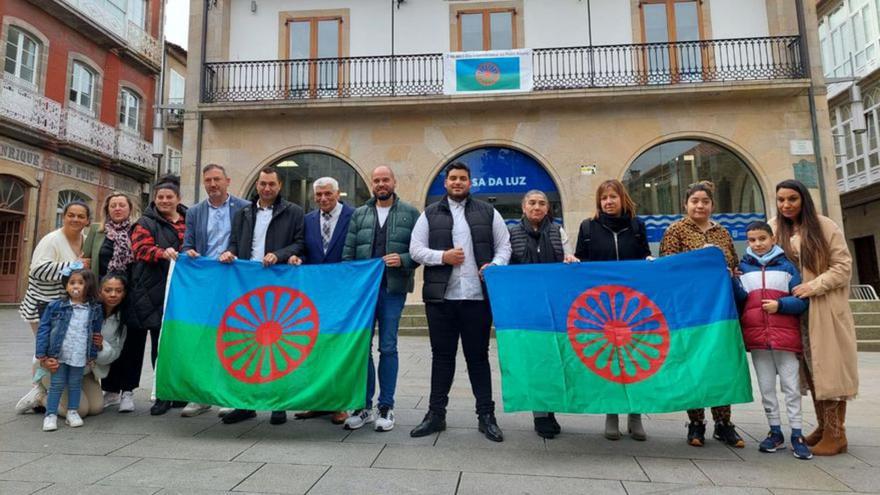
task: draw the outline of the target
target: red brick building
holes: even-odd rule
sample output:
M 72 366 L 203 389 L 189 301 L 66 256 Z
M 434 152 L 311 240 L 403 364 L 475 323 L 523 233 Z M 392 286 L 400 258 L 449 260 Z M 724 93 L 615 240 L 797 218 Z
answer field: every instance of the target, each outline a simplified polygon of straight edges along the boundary
M 138 206 L 156 172 L 152 146 L 154 103 L 161 68 L 163 0 L 0 0 L 0 45 L 4 54 L 0 83 L 0 302 L 17 302 L 24 294 L 30 254 L 39 238 L 59 226 L 59 211 L 68 202 L 78 198 L 98 211 L 110 191 L 124 191 Z

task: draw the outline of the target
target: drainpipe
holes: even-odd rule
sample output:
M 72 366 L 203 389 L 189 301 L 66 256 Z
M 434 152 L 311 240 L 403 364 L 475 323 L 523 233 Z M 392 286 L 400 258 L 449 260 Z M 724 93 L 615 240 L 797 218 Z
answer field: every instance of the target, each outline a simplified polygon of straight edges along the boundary
M 796 0 L 796 7 L 798 27 L 800 42 L 800 53 L 802 63 L 809 76 L 810 82 L 808 89 L 808 97 L 815 161 L 816 159 L 817 174 L 820 196 L 821 210 L 824 215 L 828 215 L 828 203 L 826 193 L 818 123 L 817 111 L 815 103 L 815 83 L 811 66 L 809 48 L 807 42 L 807 31 L 805 17 L 803 0 Z
M 203 15 L 201 33 L 201 40 L 199 70 L 199 99 L 196 106 L 198 115 L 197 126 L 197 137 L 195 163 L 194 178 L 194 202 L 200 201 L 200 182 L 203 138 L 204 118 L 202 112 L 198 109 L 200 104 L 204 101 L 205 91 L 205 72 L 208 18 L 209 4 L 213 0 L 203 0 Z

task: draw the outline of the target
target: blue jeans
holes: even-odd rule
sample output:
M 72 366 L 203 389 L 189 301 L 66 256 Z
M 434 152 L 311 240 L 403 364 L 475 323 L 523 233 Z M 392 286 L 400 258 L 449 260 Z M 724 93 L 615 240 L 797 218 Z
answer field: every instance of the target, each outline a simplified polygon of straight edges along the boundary
M 77 411 L 80 401 L 84 367 L 76 367 L 61 363 L 55 373 L 51 375 L 51 380 L 47 400 L 46 414 L 57 414 L 59 405 L 65 386 L 67 387 L 68 395 L 68 411 Z
M 399 294 L 388 292 L 386 288 L 382 287 L 379 292 L 375 316 L 375 324 L 372 332 L 378 325 L 379 343 L 379 359 L 378 376 L 380 392 L 378 399 L 378 406 L 394 407 L 394 396 L 399 365 L 397 346 L 398 330 L 400 320 L 407 293 Z M 372 353 L 372 334 L 368 365 L 366 408 L 371 408 L 376 386 L 376 373 Z

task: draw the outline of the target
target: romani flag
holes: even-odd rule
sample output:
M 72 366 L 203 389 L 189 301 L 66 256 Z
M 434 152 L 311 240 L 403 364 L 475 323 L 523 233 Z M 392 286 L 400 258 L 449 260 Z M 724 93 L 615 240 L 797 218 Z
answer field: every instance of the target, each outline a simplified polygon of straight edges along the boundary
M 721 251 L 714 247 L 649 261 L 596 262 L 572 264 L 539 264 L 489 268 L 486 275 L 496 332 L 501 372 L 505 411 L 548 411 L 578 413 L 659 413 L 753 401 L 750 376 L 729 274 Z
M 263 410 L 343 410 L 364 407 L 368 350 L 379 285 L 384 267 L 380 259 L 337 264 L 292 266 L 282 265 L 265 268 L 256 261 L 237 261 L 227 266 L 213 259 L 180 257 L 171 272 L 157 362 L 156 393 L 160 399 L 192 401 L 230 407 Z

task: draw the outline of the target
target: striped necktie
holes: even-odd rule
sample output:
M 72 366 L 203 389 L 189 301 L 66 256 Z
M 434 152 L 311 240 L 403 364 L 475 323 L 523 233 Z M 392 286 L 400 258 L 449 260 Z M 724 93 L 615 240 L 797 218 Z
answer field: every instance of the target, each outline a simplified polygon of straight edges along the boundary
M 323 221 L 322 228 L 323 250 L 326 255 L 332 235 L 331 228 L 331 220 L 332 216 L 331 213 L 326 212 L 322 212 Z

